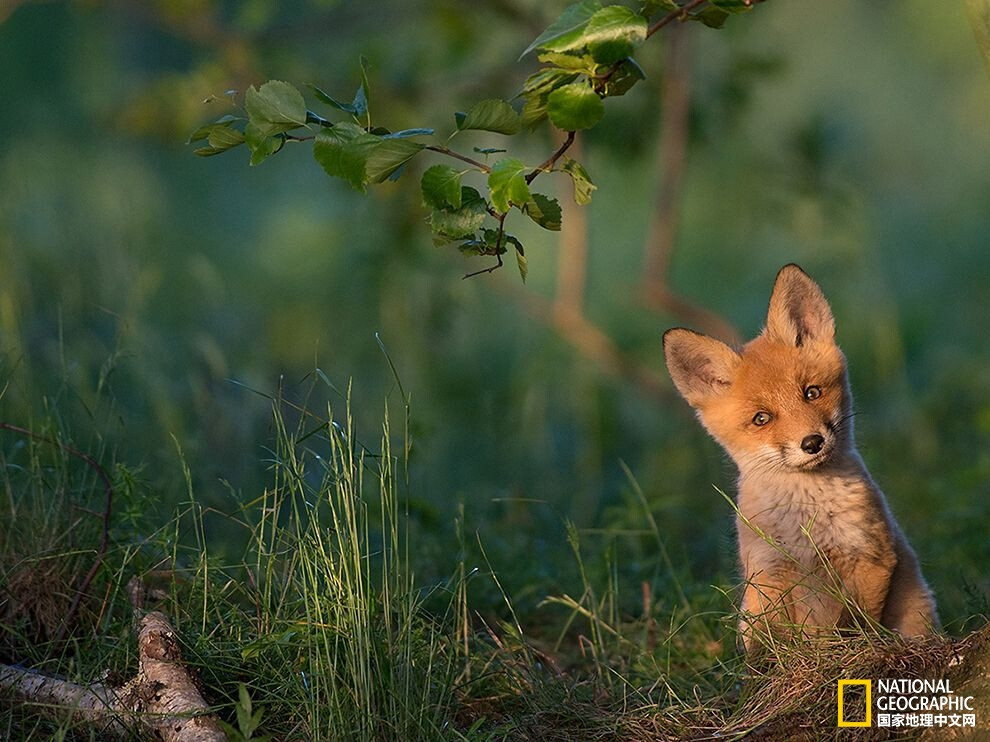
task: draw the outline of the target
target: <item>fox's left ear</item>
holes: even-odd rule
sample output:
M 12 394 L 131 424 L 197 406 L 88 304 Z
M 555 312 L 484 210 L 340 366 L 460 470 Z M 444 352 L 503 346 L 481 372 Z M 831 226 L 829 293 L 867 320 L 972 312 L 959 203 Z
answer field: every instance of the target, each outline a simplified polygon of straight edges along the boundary
M 770 300 L 764 334 L 770 338 L 799 347 L 808 341 L 820 340 L 834 343 L 835 324 L 833 314 L 823 293 L 817 284 L 797 265 L 790 264 L 783 267 L 778 274 Z

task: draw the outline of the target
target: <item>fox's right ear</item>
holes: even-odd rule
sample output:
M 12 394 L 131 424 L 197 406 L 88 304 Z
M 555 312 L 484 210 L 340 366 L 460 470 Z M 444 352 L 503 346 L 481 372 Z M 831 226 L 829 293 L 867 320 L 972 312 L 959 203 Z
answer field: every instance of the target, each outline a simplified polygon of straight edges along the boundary
M 678 391 L 692 406 L 697 407 L 705 401 L 728 390 L 741 359 L 740 355 L 719 340 L 682 328 L 673 328 L 663 334 L 663 345 L 666 362 L 670 375 Z
M 834 342 L 835 324 L 832 312 L 820 287 L 797 264 L 790 264 L 783 267 L 777 275 L 769 304 L 765 330 L 767 336 L 785 344 L 801 347 L 806 341 L 817 341 Z

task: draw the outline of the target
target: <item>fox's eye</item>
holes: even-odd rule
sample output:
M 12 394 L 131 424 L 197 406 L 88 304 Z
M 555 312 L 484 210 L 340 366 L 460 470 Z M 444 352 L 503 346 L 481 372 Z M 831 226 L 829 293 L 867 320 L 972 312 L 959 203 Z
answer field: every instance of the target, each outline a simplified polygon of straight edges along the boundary
M 771 419 L 771 415 L 765 411 L 761 411 L 756 413 L 752 419 L 752 423 L 757 426 L 763 426 L 767 424 Z
M 805 388 L 804 395 L 807 400 L 812 401 L 819 399 L 822 395 L 822 391 L 820 387 L 815 385 L 812 385 Z

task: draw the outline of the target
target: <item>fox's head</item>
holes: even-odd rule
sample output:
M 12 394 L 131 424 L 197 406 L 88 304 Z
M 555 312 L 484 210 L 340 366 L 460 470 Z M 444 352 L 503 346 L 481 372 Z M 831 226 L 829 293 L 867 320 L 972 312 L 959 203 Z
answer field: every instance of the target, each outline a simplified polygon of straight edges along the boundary
M 662 337 L 667 366 L 677 390 L 696 410 L 703 425 L 733 458 L 741 472 L 777 472 L 815 469 L 836 461 L 854 448 L 851 415 L 851 401 L 844 358 L 834 339 L 834 316 L 819 286 L 795 264 L 782 267 L 776 278 L 763 331 L 738 352 L 719 340 L 681 328 L 670 329 Z

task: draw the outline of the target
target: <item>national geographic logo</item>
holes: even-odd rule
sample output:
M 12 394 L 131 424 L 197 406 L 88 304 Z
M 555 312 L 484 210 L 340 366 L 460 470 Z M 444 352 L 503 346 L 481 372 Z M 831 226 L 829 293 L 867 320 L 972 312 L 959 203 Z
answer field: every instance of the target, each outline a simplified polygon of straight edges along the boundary
M 946 727 L 975 727 L 974 697 L 954 694 L 947 680 L 909 679 L 884 679 L 876 680 L 876 695 L 874 696 L 874 681 L 867 679 L 847 679 L 838 681 L 837 727 L 871 727 L 875 718 L 877 727 L 907 728 Z
M 849 679 L 838 681 L 838 719 L 837 726 L 842 727 L 870 727 L 872 716 L 872 681 L 868 679 Z M 851 686 L 865 688 L 865 698 L 863 704 L 865 708 L 865 718 L 861 720 L 847 720 L 845 716 L 846 706 L 845 702 L 846 690 Z

